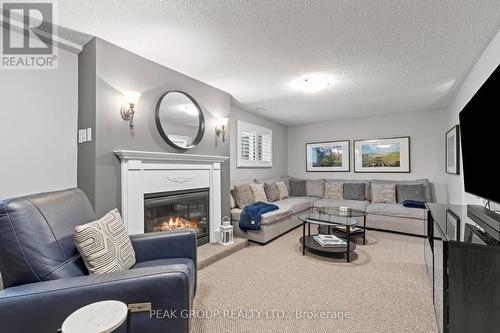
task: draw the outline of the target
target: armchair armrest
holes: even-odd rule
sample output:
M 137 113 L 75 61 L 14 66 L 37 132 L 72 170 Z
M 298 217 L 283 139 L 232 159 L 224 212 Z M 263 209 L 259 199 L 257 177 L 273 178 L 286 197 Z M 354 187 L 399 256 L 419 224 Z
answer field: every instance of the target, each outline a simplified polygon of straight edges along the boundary
M 190 229 L 177 230 L 178 231 L 148 233 L 133 235 L 130 236 L 131 240 L 136 256 L 136 262 L 141 262 L 153 260 L 173 258 L 190 258 L 196 266 L 197 262 L 197 253 L 196 232 Z
M 0 327 L 2 332 L 55 332 L 61 327 L 63 322 L 71 313 L 84 306 L 94 302 L 106 300 L 118 300 L 126 304 L 135 303 L 151 302 L 153 312 L 139 312 L 130 314 L 130 332 L 189 332 L 189 319 L 180 315 L 191 309 L 191 299 L 189 295 L 188 272 L 183 270 L 178 264 L 173 267 L 150 267 L 99 275 L 95 275 L 34 283 L 5 289 L 0 292 Z M 155 311 L 173 311 L 177 314 L 176 318 L 160 318 L 152 316 Z

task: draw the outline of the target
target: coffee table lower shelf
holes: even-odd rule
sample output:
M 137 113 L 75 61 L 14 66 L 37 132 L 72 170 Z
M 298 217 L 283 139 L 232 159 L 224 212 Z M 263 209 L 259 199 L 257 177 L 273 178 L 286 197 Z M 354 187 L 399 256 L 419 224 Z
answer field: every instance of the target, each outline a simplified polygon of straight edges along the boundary
M 305 246 L 304 243 L 304 236 L 300 238 L 300 242 L 304 249 L 309 249 L 317 252 L 330 253 L 347 253 L 347 262 L 349 262 L 349 254 L 356 249 L 356 243 L 352 242 L 349 242 L 349 248 L 345 245 L 341 245 L 329 247 L 324 247 L 314 240 L 314 235 L 305 235 Z

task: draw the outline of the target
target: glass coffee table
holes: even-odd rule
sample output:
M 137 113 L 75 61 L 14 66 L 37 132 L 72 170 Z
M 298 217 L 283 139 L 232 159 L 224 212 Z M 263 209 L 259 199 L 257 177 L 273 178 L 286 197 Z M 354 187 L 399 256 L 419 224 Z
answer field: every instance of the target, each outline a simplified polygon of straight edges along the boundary
M 350 237 L 353 239 L 363 238 L 363 245 L 367 244 L 366 243 L 366 212 L 359 210 L 343 207 L 325 207 L 321 208 L 313 208 L 322 213 L 333 215 L 340 217 L 349 217 L 354 218 L 358 220 L 358 224 L 350 229 Z M 339 225 L 318 225 L 318 232 L 326 234 L 333 234 L 337 236 L 345 238 L 346 234 L 346 230 L 345 226 Z M 362 225 L 360 225 L 361 220 L 362 218 Z
M 336 214 L 334 210 L 328 211 L 325 209 L 312 208 L 308 213 L 301 214 L 299 218 L 303 223 L 303 235 L 300 239 L 303 255 L 305 255 L 307 249 L 324 253 L 346 253 L 346 262 L 350 262 L 350 253 L 354 251 L 356 247 L 356 243 L 352 241 L 351 234 L 351 229 L 359 223 L 356 218 L 343 213 Z M 315 238 L 318 234 L 311 235 L 311 224 L 333 228 L 344 230 L 340 239 L 345 240 L 340 244 L 335 244 L 327 246 L 321 245 Z M 308 231 L 306 236 L 306 223 Z

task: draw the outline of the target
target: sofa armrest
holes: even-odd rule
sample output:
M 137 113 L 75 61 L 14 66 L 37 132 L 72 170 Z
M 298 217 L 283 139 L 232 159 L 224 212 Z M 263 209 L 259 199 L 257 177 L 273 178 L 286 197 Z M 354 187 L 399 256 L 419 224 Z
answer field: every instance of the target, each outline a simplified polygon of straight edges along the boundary
M 178 318 L 160 319 L 151 315 L 155 312 L 148 311 L 129 314 L 129 324 L 131 332 L 189 332 L 189 319 L 180 315 L 191 309 L 191 299 L 189 295 L 189 288 L 188 273 L 177 265 L 173 267 L 164 266 L 135 269 L 127 271 L 41 282 L 8 288 L 0 292 L 0 324 L 2 332 L 56 332 L 61 327 L 64 320 L 73 312 L 82 307 L 91 303 L 106 300 L 118 300 L 126 304 L 135 303 L 151 302 L 152 310 L 168 311 L 173 310 L 178 314 Z
M 131 235 L 131 240 L 136 256 L 136 262 L 141 262 L 153 260 L 173 258 L 190 258 L 196 266 L 197 262 L 197 243 L 195 231 L 190 229 L 183 229 L 181 230 L 166 232 L 160 232 Z

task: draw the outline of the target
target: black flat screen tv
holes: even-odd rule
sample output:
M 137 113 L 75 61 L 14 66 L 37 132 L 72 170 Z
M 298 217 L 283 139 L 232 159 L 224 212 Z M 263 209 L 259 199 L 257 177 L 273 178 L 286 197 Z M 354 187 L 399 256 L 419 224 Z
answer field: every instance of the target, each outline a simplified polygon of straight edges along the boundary
M 469 193 L 494 202 L 500 203 L 500 124 L 498 121 L 500 118 L 500 65 L 476 93 L 459 114 L 460 122 L 460 135 L 461 139 L 464 185 L 465 191 Z

